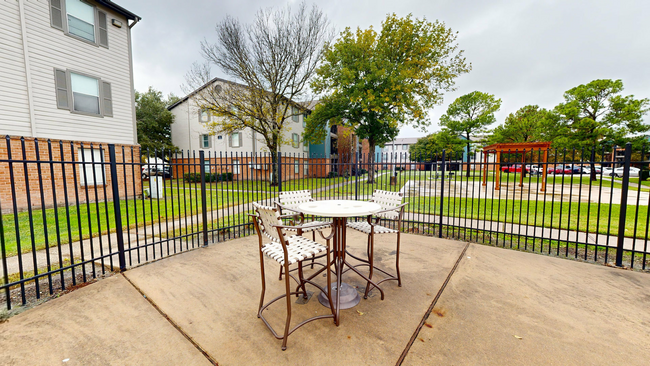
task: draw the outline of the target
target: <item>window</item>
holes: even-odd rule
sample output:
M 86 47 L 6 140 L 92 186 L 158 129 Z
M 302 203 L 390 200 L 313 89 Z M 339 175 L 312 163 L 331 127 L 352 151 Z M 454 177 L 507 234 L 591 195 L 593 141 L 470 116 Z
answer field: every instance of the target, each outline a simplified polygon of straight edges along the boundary
M 57 105 L 58 109 L 67 109 L 74 113 L 79 113 L 98 116 L 113 117 L 112 96 L 112 91 L 111 84 L 98 78 L 67 70 L 55 69 L 55 90 Z
M 241 133 L 237 132 L 230 134 L 230 147 L 236 148 L 241 147 Z
M 309 169 L 309 165 L 308 161 L 305 160 L 304 162 L 303 173 L 306 177 L 308 174 Z
M 200 111 L 199 118 L 199 122 L 206 123 L 210 121 L 210 117 L 209 112 L 208 110 L 203 109 Z
M 210 161 L 208 160 L 207 159 L 204 163 L 204 172 L 207 173 L 211 173 Z
M 298 108 L 292 106 L 291 108 L 292 116 L 292 121 L 297 122 L 299 122 L 299 112 Z
M 240 167 L 239 160 L 233 160 L 233 174 L 240 174 Z
M 297 148 L 299 147 L 299 143 L 300 139 L 299 135 L 297 133 L 293 133 L 292 136 L 292 147 Z
M 407 150 L 409 149 L 409 145 L 405 144 L 403 145 L 402 146 L 402 150 Z
M 218 141 L 219 140 L 222 140 L 223 136 L 221 135 L 217 136 Z
M 108 37 L 107 22 L 108 18 L 106 13 L 99 10 L 94 6 L 81 0 L 50 0 L 50 9 L 51 23 L 52 27 L 62 30 L 66 34 L 78 39 L 97 45 L 108 48 Z
M 303 122 L 302 124 L 305 129 L 306 127 L 306 122 L 307 114 L 303 114 Z
M 303 152 L 309 152 L 309 144 L 307 142 L 303 141 Z
M 204 135 L 200 135 L 200 147 L 203 149 L 210 148 L 211 146 L 211 142 L 210 135 L 206 134 L 202 134 Z
M 70 77 L 73 100 L 73 110 L 79 112 L 94 114 L 100 114 L 99 81 L 93 78 L 74 73 L 70 73 Z
M 294 160 L 294 172 L 295 174 L 299 174 L 299 160 Z
M 86 185 L 90 186 L 97 185 L 104 185 L 105 179 L 103 164 L 104 161 L 102 152 L 97 148 L 90 149 L 79 149 L 79 162 L 83 165 L 83 169 L 79 169 L 80 179 L 80 183 L 82 186 Z
M 73 35 L 80 37 L 94 43 L 95 41 L 95 10 L 93 6 L 79 0 L 65 0 L 66 6 L 68 28 L 68 32 Z

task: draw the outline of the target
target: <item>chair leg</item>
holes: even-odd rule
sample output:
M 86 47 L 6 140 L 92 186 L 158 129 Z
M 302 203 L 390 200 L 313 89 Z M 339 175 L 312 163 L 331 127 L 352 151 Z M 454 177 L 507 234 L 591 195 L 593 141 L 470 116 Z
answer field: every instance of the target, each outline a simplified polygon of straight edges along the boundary
M 339 326 L 338 316 L 337 312 L 334 307 L 331 294 L 332 290 L 331 282 L 330 257 L 330 253 L 328 249 L 327 256 L 327 265 L 326 269 L 327 275 L 327 289 L 328 299 L 331 311 L 334 317 L 334 322 L 336 326 Z
M 265 281 L 264 260 L 264 256 L 262 252 L 260 250 L 260 257 L 261 271 L 262 289 L 261 293 L 260 300 L 257 317 L 260 318 L 260 311 L 262 308 L 264 302 L 265 290 Z
M 304 280 L 302 264 L 302 260 L 298 262 L 298 268 L 299 282 L 298 290 L 302 289 L 304 299 L 307 299 L 307 294 L 305 286 L 306 282 Z M 297 298 L 301 294 L 297 291 L 296 296 Z
M 374 271 L 374 236 L 372 232 L 370 235 L 369 233 L 369 244 L 370 242 L 369 249 L 369 274 L 368 279 L 372 280 L 373 275 Z M 364 299 L 367 299 L 370 289 L 372 285 L 368 280 L 364 294 Z
M 316 242 L 316 230 L 314 230 L 312 231 L 313 241 Z M 311 261 L 311 269 L 315 268 L 314 267 L 315 258 L 312 258 Z
M 290 328 L 291 312 L 291 298 L 290 293 L 291 295 L 290 282 L 290 276 L 286 275 L 285 278 L 286 296 L 287 312 L 285 328 L 282 346 L 282 351 L 286 350 L 287 346 L 287 341 Z M 288 273 L 288 264 L 284 264 L 285 273 Z
M 279 277 L 278 279 L 279 281 L 282 280 L 283 272 L 283 266 L 280 266 Z
M 396 268 L 398 283 L 398 287 L 401 287 L 401 278 L 399 266 L 400 247 L 400 243 L 401 239 L 400 231 L 398 231 L 397 236 L 397 240 L 396 259 Z

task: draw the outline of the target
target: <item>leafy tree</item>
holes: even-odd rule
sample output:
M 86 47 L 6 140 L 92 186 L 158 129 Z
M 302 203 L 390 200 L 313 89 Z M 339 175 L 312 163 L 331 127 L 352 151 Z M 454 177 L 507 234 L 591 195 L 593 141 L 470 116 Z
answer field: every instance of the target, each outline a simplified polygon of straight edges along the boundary
M 323 95 L 315 109 L 308 119 L 304 135 L 311 143 L 321 143 L 326 136 L 328 123 L 333 123 L 354 128 L 356 135 L 361 139 L 368 139 L 369 146 L 370 168 L 368 183 L 374 183 L 374 166 L 375 146 L 382 146 L 396 137 L 401 126 L 407 124 L 423 128 L 430 124 L 426 111 L 442 101 L 444 92 L 454 90 L 455 79 L 460 75 L 469 71 L 471 67 L 465 63 L 465 59 L 455 42 L 457 35 L 442 23 L 415 19 L 410 15 L 402 19 L 393 14 L 386 18 L 379 33 L 372 29 L 352 31 L 346 28 L 335 43 L 327 45 L 322 64 L 316 71 L 316 77 L 311 86 L 316 93 Z
M 507 117 L 504 124 L 496 127 L 492 132 L 488 139 L 488 143 L 514 143 L 529 142 L 548 141 L 553 134 L 549 131 L 556 122 L 553 113 L 536 105 L 529 105 L 521 108 Z
M 471 134 L 482 132 L 489 125 L 495 122 L 494 113 L 499 110 L 502 101 L 491 94 L 475 91 L 458 98 L 452 103 L 449 106 L 446 113 L 440 118 L 440 124 L 448 129 L 453 133 L 464 136 L 466 139 L 467 152 L 471 152 L 471 142 L 470 138 Z M 469 178 L 470 172 L 470 165 L 468 162 L 467 167 L 467 175 Z
M 409 152 L 411 159 L 421 162 L 435 161 L 440 159 L 442 150 L 445 150 L 449 157 L 463 152 L 465 144 L 465 142 L 456 135 L 447 129 L 440 130 L 442 131 L 431 134 L 419 139 L 415 144 L 410 145 Z
M 171 125 L 174 119 L 173 114 L 166 108 L 179 98 L 171 94 L 165 100 L 161 92 L 150 87 L 145 93 L 135 92 L 136 115 L 138 143 L 141 145 L 141 150 L 144 154 L 148 151 L 152 154 L 162 157 L 166 154 L 175 152 L 179 149 L 172 144 L 171 135 Z
M 559 126 L 566 137 L 562 139 L 560 147 L 583 149 L 602 148 L 609 148 L 614 145 L 622 146 L 627 142 L 637 142 L 642 140 L 633 136 L 650 130 L 650 125 L 644 123 L 643 116 L 649 111 L 650 99 L 635 99 L 633 95 L 626 96 L 620 95 L 623 90 L 623 82 L 620 80 L 600 79 L 572 88 L 564 93 L 565 102 L 558 105 L 554 110 L 559 118 Z M 592 180 L 596 180 L 595 171 L 592 162 Z
M 307 97 L 308 83 L 322 55 L 324 43 L 332 39 L 329 22 L 320 10 L 314 5 L 309 12 L 303 1 L 294 14 L 289 7 L 277 10 L 269 9 L 258 11 L 252 24 L 244 25 L 238 19 L 228 16 L 216 26 L 217 43 L 202 42 L 201 48 L 205 64 L 195 64 L 186 77 L 189 90 L 200 90 L 195 97 L 199 107 L 218 118 L 206 126 L 214 133 L 228 134 L 246 129 L 252 130 L 264 142 L 272 157 L 273 184 L 277 184 L 277 156 L 280 146 L 291 142 L 289 130 L 290 117 L 304 113 L 305 109 L 297 101 Z M 212 65 L 217 66 L 225 74 L 233 78 L 236 83 L 223 80 L 212 79 L 210 72 Z

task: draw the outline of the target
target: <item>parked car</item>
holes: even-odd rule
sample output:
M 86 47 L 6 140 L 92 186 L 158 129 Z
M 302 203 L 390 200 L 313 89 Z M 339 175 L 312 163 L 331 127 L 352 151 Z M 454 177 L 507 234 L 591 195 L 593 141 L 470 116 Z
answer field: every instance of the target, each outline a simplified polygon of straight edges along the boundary
M 624 173 L 624 167 L 620 167 L 615 169 L 614 169 L 611 175 L 615 177 L 623 177 Z M 635 167 L 630 167 L 629 174 L 630 177 L 639 177 L 640 173 L 640 169 Z
M 553 171 L 554 174 L 564 174 L 565 172 L 565 165 L 561 164 L 560 165 L 556 165 Z
M 538 165 L 533 165 L 527 164 L 526 167 L 527 172 L 531 174 L 532 175 L 538 175 L 540 172 L 540 167 L 539 169 Z
M 502 166 L 501 169 L 501 171 L 506 173 L 510 173 L 510 166 L 509 166 L 505 165 L 507 166 Z
M 517 172 L 518 173 L 522 171 L 522 165 L 520 164 L 514 164 L 509 167 L 509 173 L 513 173 Z
M 612 174 L 614 169 L 610 167 L 603 167 L 601 171 L 603 176 L 611 176 Z
M 164 178 L 172 178 L 171 167 L 167 165 L 153 164 L 143 165 L 142 172 L 142 179 L 144 180 L 149 179 L 150 176 L 161 176 Z

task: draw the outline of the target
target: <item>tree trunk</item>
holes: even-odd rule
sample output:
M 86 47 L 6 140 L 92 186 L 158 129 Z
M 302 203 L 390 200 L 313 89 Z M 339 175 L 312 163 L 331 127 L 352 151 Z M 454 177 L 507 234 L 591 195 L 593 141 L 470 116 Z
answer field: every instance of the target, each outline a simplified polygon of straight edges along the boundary
M 369 144 L 368 169 L 368 176 L 367 183 L 370 184 L 374 184 L 375 161 L 375 145 L 374 141 L 369 140 Z
M 591 166 L 590 173 L 590 179 L 591 181 L 595 181 L 597 180 L 597 176 L 595 166 L 595 151 L 592 147 L 591 155 L 590 168 Z
M 271 153 L 271 176 L 272 174 L 271 181 L 271 186 L 277 186 L 279 181 L 278 180 L 279 167 L 278 154 L 278 145 L 276 144 L 272 144 L 268 147 Z

